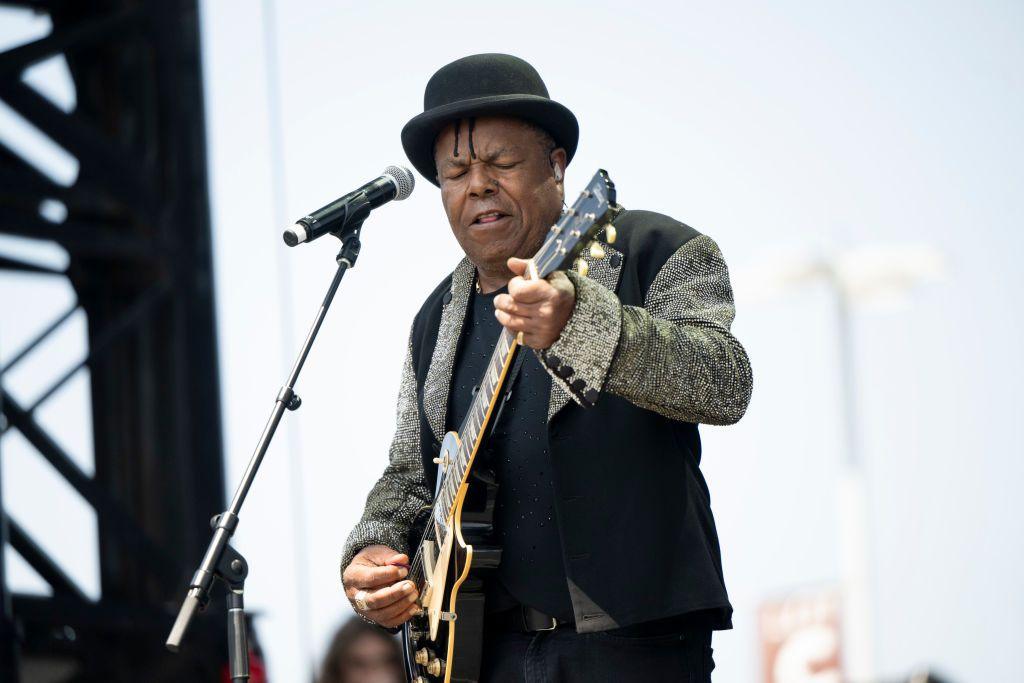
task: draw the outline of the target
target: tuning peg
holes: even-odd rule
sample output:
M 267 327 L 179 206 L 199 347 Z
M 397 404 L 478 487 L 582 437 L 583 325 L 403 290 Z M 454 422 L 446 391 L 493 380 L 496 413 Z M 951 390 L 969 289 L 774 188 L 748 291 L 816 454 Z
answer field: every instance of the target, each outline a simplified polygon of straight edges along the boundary
M 599 260 L 605 258 L 605 251 L 599 243 L 595 241 L 591 243 L 589 250 L 590 256 L 595 259 Z
M 607 244 L 612 244 L 616 241 L 617 233 L 615 226 L 609 222 L 605 229 L 605 236 Z
M 589 271 L 589 267 L 587 262 L 584 259 L 580 258 L 576 260 L 575 265 L 577 272 L 582 276 L 586 277 Z
M 437 677 L 441 675 L 443 668 L 442 661 L 438 658 L 430 660 L 426 667 L 428 673 L 432 676 Z

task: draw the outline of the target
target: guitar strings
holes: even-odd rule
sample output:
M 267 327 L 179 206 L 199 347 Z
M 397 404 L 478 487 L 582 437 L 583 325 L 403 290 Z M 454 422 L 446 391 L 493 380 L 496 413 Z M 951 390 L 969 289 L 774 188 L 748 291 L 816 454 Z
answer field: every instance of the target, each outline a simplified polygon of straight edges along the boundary
M 417 546 L 417 550 L 413 560 L 410 565 L 409 576 L 416 581 L 422 578 L 423 560 L 423 545 L 425 541 L 437 539 L 434 535 L 437 523 L 435 516 L 438 502 L 442 502 L 454 497 L 454 493 L 452 489 L 453 477 L 445 476 L 444 482 L 434 504 L 431 509 L 430 517 L 420 541 Z M 460 445 L 457 457 L 460 461 L 467 460 L 472 454 L 468 451 L 467 442 L 463 441 Z M 549 256 L 542 256 L 542 262 L 541 269 L 546 268 L 554 259 L 557 255 L 557 249 Z M 502 335 L 508 338 L 510 352 L 515 349 L 517 343 L 514 336 L 504 330 Z M 463 427 L 470 423 L 476 403 L 481 400 L 476 398 L 464 422 Z M 501 347 L 501 337 L 500 336 L 489 364 L 489 368 L 494 365 L 495 357 Z M 479 431 L 483 431 L 490 419 L 485 410 L 485 416 L 481 423 Z M 548 246 L 543 248 L 551 251 Z M 551 239 L 546 244 L 552 244 Z M 478 393 L 479 397 L 483 393 Z
M 428 540 L 435 540 L 428 537 L 435 531 L 434 509 L 436 508 L 436 502 L 431 509 L 430 519 L 422 536 L 417 546 L 417 550 L 410 566 L 409 576 L 414 579 L 418 578 L 424 578 L 421 573 L 423 566 L 423 544 Z M 545 257 L 540 269 L 546 268 L 558 256 L 558 251 L 556 248 L 553 253 Z M 444 484 L 442 485 L 445 490 L 451 487 L 448 485 L 449 479 L 446 475 Z M 460 445 L 458 457 L 461 459 L 461 454 L 465 447 Z M 485 420 L 479 429 L 483 430 L 489 420 Z M 547 248 L 547 245 L 553 243 L 550 238 L 542 249 Z M 513 337 L 512 341 L 517 344 Z M 509 348 L 514 348 L 511 344 Z M 497 345 L 495 351 L 497 353 Z
M 416 552 L 413 560 L 410 564 L 409 577 L 417 583 L 421 583 L 420 579 L 426 579 L 422 574 L 423 564 L 423 548 L 425 541 L 437 539 L 432 536 L 436 528 L 435 511 L 437 504 L 445 490 L 450 490 L 449 477 L 445 476 L 444 482 L 435 502 L 432 506 L 429 520 L 417 546 Z M 557 247 L 552 253 L 541 257 L 543 261 L 538 269 L 542 270 L 547 267 L 558 255 Z M 480 427 L 480 431 L 484 430 L 490 419 L 490 415 L 486 415 Z M 461 460 L 463 452 L 466 448 L 465 443 L 461 443 L 457 457 Z M 515 337 L 511 336 L 510 351 L 514 349 L 518 344 Z M 554 240 L 550 237 L 542 248 L 542 251 L 546 249 L 550 250 L 548 245 L 553 244 Z M 465 427 L 473 412 L 470 412 L 462 426 Z M 492 362 L 499 348 L 496 344 L 495 351 L 492 355 Z M 469 453 L 470 458 L 473 453 Z M 507 333 L 506 329 L 503 334 Z M 461 481 L 457 484 L 461 485 Z

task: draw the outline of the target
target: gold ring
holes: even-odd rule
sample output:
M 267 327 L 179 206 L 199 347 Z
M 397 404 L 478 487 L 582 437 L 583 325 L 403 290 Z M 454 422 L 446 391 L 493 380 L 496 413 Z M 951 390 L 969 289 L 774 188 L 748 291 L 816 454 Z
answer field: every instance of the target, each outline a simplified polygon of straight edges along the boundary
M 353 601 L 358 611 L 364 612 L 368 610 L 369 608 L 366 602 L 367 592 L 364 590 L 360 590 L 354 595 Z

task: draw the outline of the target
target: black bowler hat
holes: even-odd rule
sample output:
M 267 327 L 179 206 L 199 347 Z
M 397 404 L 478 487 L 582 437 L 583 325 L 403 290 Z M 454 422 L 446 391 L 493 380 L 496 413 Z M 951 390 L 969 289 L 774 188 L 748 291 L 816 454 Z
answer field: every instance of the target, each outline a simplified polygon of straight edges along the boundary
M 439 132 L 445 124 L 457 119 L 488 115 L 505 115 L 523 119 L 538 125 L 550 134 L 558 146 L 565 149 L 568 163 L 572 159 L 577 147 L 579 133 L 577 119 L 568 108 L 550 99 L 546 86 L 535 68 L 520 58 L 503 54 L 480 54 L 464 57 L 441 68 L 429 80 L 424 93 L 424 112 L 411 119 L 402 130 L 401 137 L 405 152 L 416 169 L 433 184 L 438 185 L 434 156 L 434 143 Z

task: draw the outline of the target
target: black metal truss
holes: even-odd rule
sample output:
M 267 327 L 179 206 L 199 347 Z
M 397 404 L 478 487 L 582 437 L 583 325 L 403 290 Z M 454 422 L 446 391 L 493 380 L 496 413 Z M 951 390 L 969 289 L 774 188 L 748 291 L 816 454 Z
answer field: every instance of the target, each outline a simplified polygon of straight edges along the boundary
M 54 26 L 49 36 L 0 54 L 0 99 L 79 161 L 79 174 L 71 187 L 58 184 L 0 143 L 0 233 L 57 243 L 69 254 L 66 269 L 0 255 L 0 268 L 26 278 L 68 278 L 78 300 L 0 367 L 0 380 L 81 310 L 86 314 L 88 347 L 81 358 L 70 358 L 60 377 L 25 405 L 5 390 L 0 391 L 0 431 L 17 430 L 97 513 L 101 599 L 92 602 L 11 514 L 0 514 L 0 542 L 8 543 L 51 587 L 51 597 L 9 595 L 0 553 L 0 680 L 129 681 L 218 681 L 225 650 L 218 616 L 200 620 L 189 636 L 185 655 L 172 656 L 161 648 L 193 565 L 201 556 L 209 536 L 208 518 L 225 506 L 197 0 L 41 0 L 4 3 L 48 13 Z M 95 475 L 86 474 L 36 420 L 33 413 L 84 367 L 89 371 L 93 424 Z M 76 89 L 77 107 L 67 113 L 21 80 L 26 68 L 59 54 L 65 57 Z M 60 202 L 67 210 L 64 221 L 52 222 L 39 213 L 44 202 Z

